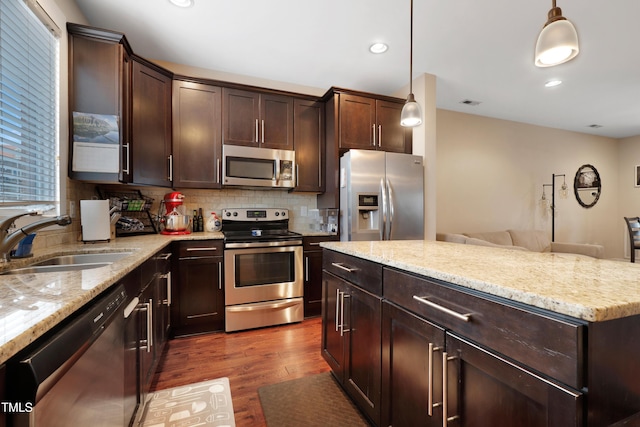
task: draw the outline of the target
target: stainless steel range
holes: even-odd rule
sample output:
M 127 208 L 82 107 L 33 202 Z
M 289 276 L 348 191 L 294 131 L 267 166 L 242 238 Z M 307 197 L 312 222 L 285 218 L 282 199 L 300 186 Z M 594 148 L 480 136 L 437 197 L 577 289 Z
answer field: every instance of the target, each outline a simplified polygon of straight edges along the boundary
M 303 321 L 303 266 L 302 235 L 288 230 L 289 214 L 288 209 L 264 208 L 234 208 L 222 210 L 222 231 L 224 235 L 225 307 L 225 330 L 228 332 L 254 328 Z

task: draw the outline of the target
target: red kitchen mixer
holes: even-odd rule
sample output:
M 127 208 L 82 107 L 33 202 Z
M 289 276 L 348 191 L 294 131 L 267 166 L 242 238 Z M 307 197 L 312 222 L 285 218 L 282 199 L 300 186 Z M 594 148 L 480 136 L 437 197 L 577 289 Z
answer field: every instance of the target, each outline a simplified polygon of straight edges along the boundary
M 190 217 L 184 213 L 184 200 L 185 196 L 179 192 L 172 192 L 165 195 L 160 205 L 160 221 L 164 226 L 164 227 L 160 234 L 171 235 L 191 234 L 189 227 Z M 165 212 L 162 215 L 163 207 Z

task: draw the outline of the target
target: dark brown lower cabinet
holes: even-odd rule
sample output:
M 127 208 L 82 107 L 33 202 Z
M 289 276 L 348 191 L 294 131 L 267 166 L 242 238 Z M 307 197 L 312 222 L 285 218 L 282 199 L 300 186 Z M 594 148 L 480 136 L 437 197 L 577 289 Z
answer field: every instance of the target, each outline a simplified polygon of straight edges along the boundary
M 381 363 L 380 350 L 381 346 L 380 325 L 382 312 L 381 298 L 362 289 L 330 273 L 323 271 L 323 295 L 326 302 L 323 306 L 323 356 L 331 367 L 335 376 L 362 412 L 377 426 L 380 420 L 381 384 Z
M 171 305 L 172 309 L 171 319 L 174 336 L 195 334 L 223 330 L 224 326 L 223 256 L 222 241 L 204 241 L 179 242 L 177 246 L 177 282 L 174 287 L 175 298 Z
M 383 306 L 382 425 L 398 427 L 405 426 L 433 426 L 498 427 L 583 426 L 583 395 L 579 392 L 553 382 L 538 375 L 489 350 L 477 345 L 393 304 L 385 302 Z
M 436 363 L 442 359 L 445 342 L 445 330 L 393 304 L 384 302 L 383 307 L 382 336 L 382 421 L 380 425 L 389 426 L 442 426 L 441 398 L 442 394 L 442 363 Z
M 509 427 L 513 426 L 528 427 L 549 426 L 554 427 L 583 426 L 583 395 L 579 392 L 554 383 L 485 349 L 451 333 L 447 333 L 446 342 L 446 352 L 442 354 L 443 377 L 442 381 L 448 385 L 441 407 L 450 426 L 482 426 Z

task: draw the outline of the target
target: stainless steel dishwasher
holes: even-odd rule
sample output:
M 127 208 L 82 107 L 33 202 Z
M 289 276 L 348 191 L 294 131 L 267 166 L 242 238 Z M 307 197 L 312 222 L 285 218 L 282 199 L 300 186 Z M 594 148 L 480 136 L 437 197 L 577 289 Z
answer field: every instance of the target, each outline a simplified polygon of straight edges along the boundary
M 75 319 L 28 354 L 18 359 L 16 363 L 9 366 L 10 378 L 15 400 L 32 404 L 32 412 L 14 414 L 13 425 L 18 427 L 27 426 L 50 427 L 85 426 L 102 427 L 121 427 L 124 422 L 124 323 L 123 304 L 127 295 L 124 286 L 120 285 L 100 298 Z

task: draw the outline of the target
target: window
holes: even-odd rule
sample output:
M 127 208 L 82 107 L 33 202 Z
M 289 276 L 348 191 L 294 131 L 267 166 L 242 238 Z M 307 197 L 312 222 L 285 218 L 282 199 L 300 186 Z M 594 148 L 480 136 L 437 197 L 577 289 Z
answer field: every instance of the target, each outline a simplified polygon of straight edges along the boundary
M 57 205 L 59 200 L 58 133 L 58 116 L 59 42 L 56 34 L 59 30 L 35 0 L 0 0 L 0 206 Z

